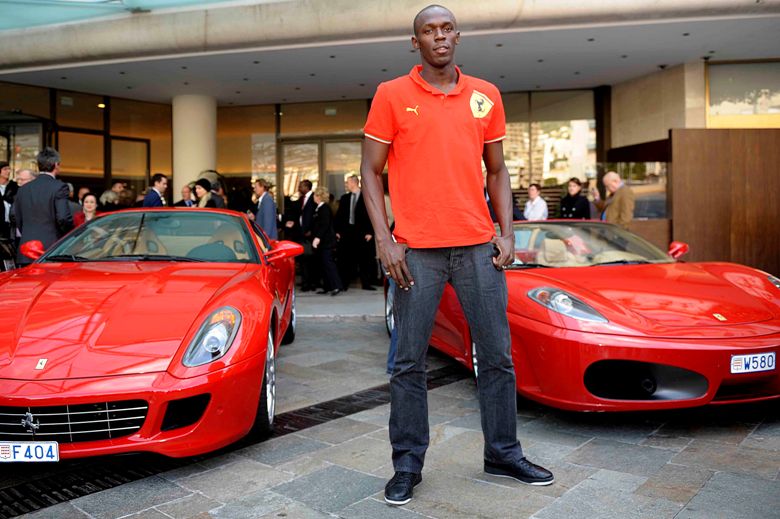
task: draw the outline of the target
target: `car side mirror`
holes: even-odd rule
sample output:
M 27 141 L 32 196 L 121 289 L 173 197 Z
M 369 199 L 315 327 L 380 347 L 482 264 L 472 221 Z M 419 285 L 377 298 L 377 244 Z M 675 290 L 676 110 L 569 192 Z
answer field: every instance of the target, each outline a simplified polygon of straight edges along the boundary
M 272 250 L 265 254 L 266 259 L 270 262 L 282 259 L 295 257 L 303 254 L 303 246 L 297 243 L 289 241 L 279 241 Z
M 45 252 L 45 249 L 41 241 L 37 240 L 33 240 L 24 243 L 20 247 L 20 252 L 25 256 L 31 259 L 36 260 L 42 256 Z
M 689 252 L 689 246 L 686 242 L 674 241 L 669 245 L 668 253 L 672 258 L 677 259 L 681 257 Z

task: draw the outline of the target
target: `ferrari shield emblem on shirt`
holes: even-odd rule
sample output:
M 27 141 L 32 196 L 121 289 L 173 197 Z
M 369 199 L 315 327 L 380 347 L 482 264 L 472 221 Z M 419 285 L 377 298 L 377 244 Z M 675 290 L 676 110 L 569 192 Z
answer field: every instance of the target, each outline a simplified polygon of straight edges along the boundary
M 472 113 L 475 118 L 484 118 L 490 111 L 494 103 L 484 94 L 474 89 L 470 99 L 470 106 Z

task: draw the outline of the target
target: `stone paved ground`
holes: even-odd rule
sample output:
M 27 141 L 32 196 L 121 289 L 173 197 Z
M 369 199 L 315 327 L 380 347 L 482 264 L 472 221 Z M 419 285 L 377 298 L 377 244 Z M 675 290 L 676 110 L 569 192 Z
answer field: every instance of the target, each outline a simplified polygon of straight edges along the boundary
M 557 483 L 548 487 L 529 487 L 481 472 L 482 443 L 474 382 L 468 379 L 430 391 L 431 442 L 421 483 L 412 502 L 401 508 L 388 507 L 382 500 L 382 488 L 392 472 L 387 434 L 388 406 L 383 406 L 262 443 L 255 444 L 184 467 L 45 509 L 29 516 L 39 518 L 327 518 L 525 518 L 548 519 L 594 518 L 763 519 L 780 518 L 780 413 L 778 405 L 733 406 L 664 413 L 580 414 L 551 410 L 521 399 L 518 408 L 518 434 L 528 457 L 554 470 Z M 279 357 L 279 413 L 385 383 L 384 366 L 387 338 L 381 319 L 381 295 L 349 292 L 342 299 L 325 296 L 299 297 L 300 319 L 297 342 L 283 348 Z M 351 320 L 330 321 L 323 317 L 326 311 L 351 313 Z M 429 356 L 431 368 L 450 362 L 435 353 Z

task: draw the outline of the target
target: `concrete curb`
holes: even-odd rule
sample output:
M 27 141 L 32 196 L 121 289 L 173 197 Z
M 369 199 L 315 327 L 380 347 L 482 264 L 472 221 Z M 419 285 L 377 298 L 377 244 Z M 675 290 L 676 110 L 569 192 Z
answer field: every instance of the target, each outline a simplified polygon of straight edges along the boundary
M 322 322 L 384 322 L 384 315 L 348 314 L 339 315 L 325 314 L 311 314 L 307 315 L 303 314 L 298 314 L 298 320 L 306 320 Z

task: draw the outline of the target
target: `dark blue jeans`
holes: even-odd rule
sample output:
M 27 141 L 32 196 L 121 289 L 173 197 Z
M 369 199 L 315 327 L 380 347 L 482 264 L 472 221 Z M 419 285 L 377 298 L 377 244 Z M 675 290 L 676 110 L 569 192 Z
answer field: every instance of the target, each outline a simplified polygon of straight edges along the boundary
M 512 462 L 524 457 L 516 435 L 516 399 L 515 376 L 510 350 L 511 343 L 507 318 L 507 289 L 504 274 L 493 266 L 493 245 L 489 243 L 475 246 L 431 249 L 407 249 L 406 261 L 416 284 L 408 290 L 396 289 L 394 307 L 398 341 L 391 386 L 391 413 L 389 427 L 394 471 L 421 473 L 429 440 L 426 375 L 426 355 L 436 313 L 446 282 L 450 283 L 456 292 L 467 319 L 476 348 L 479 368 L 478 388 L 485 459 L 496 462 Z

